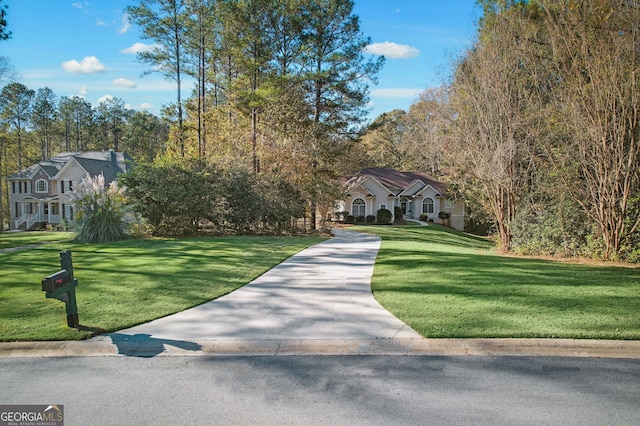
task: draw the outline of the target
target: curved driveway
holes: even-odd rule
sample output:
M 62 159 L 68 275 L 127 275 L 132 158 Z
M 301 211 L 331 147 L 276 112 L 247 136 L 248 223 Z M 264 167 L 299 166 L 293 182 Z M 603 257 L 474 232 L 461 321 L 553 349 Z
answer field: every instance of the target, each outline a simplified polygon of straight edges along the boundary
M 640 341 L 616 341 L 557 339 L 426 339 L 384 309 L 372 296 L 370 282 L 380 242 L 379 237 L 337 229 L 334 238 L 303 250 L 245 286 L 227 295 L 194 308 L 119 332 L 101 335 L 85 341 L 39 342 L 0 342 L 0 357 L 73 356 L 103 356 L 124 355 L 128 356 L 285 355 L 323 354 L 332 355 L 444 355 L 606 357 L 640 359 Z
M 369 339 L 422 338 L 418 333 L 384 309 L 373 297 L 370 286 L 375 261 L 380 245 L 380 238 L 371 235 L 335 229 L 334 238 L 308 248 L 298 253 L 245 286 L 225 296 L 191 309 L 138 326 L 117 332 L 117 338 L 144 336 L 154 339 L 166 339 L 184 341 L 203 341 L 233 339 L 261 340 L 314 339 Z

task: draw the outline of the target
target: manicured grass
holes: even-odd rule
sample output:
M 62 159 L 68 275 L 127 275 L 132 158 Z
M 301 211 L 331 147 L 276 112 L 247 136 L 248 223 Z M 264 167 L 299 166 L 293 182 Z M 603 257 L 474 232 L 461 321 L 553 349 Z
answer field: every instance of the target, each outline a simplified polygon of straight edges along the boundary
M 372 286 L 375 297 L 382 305 L 425 337 L 492 338 L 496 337 L 622 339 L 640 339 L 640 268 L 588 265 L 545 260 L 506 257 L 495 254 L 488 242 L 434 225 L 426 227 L 370 227 L 354 228 L 377 234 L 383 239 L 375 267 Z
M 71 232 L 38 231 L 37 231 L 31 231 L 27 232 L 0 232 L 0 249 L 25 246 L 35 244 L 39 244 L 58 241 L 67 241 L 75 237 L 75 233 Z
M 0 341 L 39 340 L 80 340 L 88 337 L 96 330 L 114 331 L 136 325 L 204 303 L 239 288 L 305 247 L 320 242 L 323 238 L 299 237 L 222 237 L 210 238 L 147 240 L 130 240 L 104 244 L 53 243 L 22 251 L 0 254 L 1 273 L 0 278 Z M 76 279 L 80 282 L 76 290 L 80 324 L 89 329 L 85 331 L 67 328 L 64 302 L 47 298 L 41 288 L 41 279 L 60 269 L 59 250 L 71 249 Z

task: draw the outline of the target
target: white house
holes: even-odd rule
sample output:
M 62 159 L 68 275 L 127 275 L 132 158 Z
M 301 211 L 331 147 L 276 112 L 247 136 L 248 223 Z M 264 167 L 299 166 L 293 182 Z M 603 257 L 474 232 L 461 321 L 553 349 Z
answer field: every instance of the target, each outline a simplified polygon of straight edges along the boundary
M 104 151 L 94 151 L 90 152 L 65 152 L 33 165 L 7 178 L 10 191 L 11 228 L 28 230 L 43 227 L 47 225 L 57 226 L 64 222 L 72 225 L 74 218 L 73 205 L 69 195 L 75 185 L 87 176 L 96 176 L 103 173 L 106 185 L 117 179 L 118 174 L 126 172 L 130 158 L 122 152 Z
M 417 172 L 402 172 L 388 168 L 369 168 L 361 170 L 344 182 L 346 197 L 338 207 L 338 211 L 347 211 L 354 216 L 375 216 L 379 209 L 389 209 L 393 215 L 396 206 L 400 207 L 405 218 L 419 218 L 425 214 L 427 220 L 437 223 L 444 223 L 439 217 L 440 211 L 449 213 L 448 225 L 458 230 L 463 230 L 465 210 L 463 202 L 454 200 L 448 197 L 446 184 L 440 182 L 425 174 Z

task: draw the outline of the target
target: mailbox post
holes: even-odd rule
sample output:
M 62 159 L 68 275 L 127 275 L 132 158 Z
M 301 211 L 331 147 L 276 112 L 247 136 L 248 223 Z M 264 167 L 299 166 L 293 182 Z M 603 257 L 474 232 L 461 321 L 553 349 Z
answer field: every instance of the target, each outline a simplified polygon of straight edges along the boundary
M 60 258 L 61 270 L 42 279 L 42 291 L 46 291 L 46 298 L 54 298 L 64 302 L 66 310 L 68 327 L 77 328 L 79 325 L 75 288 L 78 284 L 78 280 L 74 278 L 72 259 L 70 250 L 64 250 L 60 252 Z

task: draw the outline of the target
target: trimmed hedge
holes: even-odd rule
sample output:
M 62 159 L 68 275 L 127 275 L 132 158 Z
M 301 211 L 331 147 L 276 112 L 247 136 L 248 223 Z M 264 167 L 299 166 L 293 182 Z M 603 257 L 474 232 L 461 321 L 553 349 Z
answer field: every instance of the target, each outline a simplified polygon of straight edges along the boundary
M 392 218 L 392 214 L 390 210 L 386 209 L 380 209 L 377 211 L 377 215 L 376 220 L 378 224 L 387 224 L 391 223 Z

